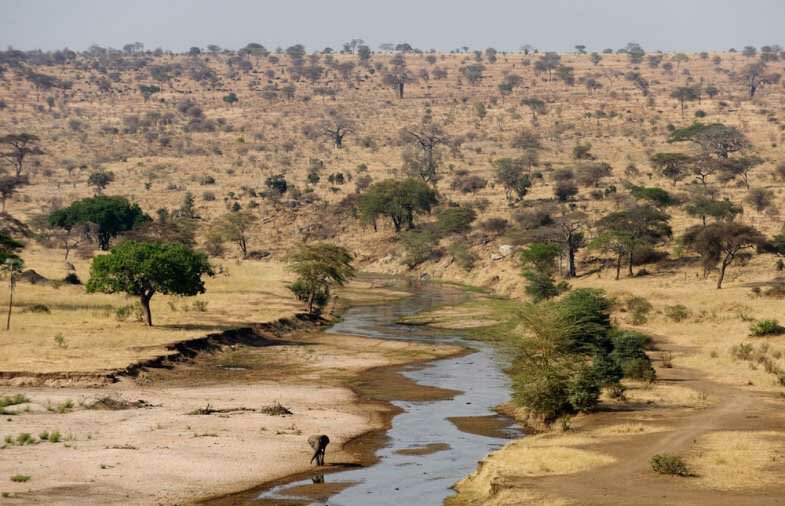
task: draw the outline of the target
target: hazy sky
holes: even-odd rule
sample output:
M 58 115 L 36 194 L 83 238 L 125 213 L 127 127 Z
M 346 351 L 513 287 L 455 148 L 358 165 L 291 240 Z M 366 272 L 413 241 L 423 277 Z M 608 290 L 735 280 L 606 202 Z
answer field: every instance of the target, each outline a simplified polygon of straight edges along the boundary
M 181 51 L 193 46 L 212 44 L 235 49 L 249 42 L 259 42 L 271 48 L 302 42 L 311 50 L 330 46 L 336 48 L 351 38 L 362 38 L 375 49 L 380 43 L 406 41 L 419 48 L 448 50 L 465 45 L 474 48 L 516 49 L 527 42 L 543 50 L 571 50 L 575 44 L 584 44 L 591 50 L 622 47 L 629 41 L 639 42 L 648 50 L 717 50 L 748 45 L 784 44 L 785 0 L 437 0 L 97 0 L 0 0 L 0 47 L 11 45 L 20 49 L 83 49 L 93 44 L 116 47 L 139 40 L 149 49 L 160 47 Z

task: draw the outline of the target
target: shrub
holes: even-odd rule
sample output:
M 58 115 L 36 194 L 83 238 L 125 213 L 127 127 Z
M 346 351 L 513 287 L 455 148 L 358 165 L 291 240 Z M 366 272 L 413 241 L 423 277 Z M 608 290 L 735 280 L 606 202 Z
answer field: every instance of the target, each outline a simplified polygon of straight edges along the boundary
M 569 401 L 572 408 L 579 412 L 587 412 L 594 408 L 598 403 L 600 394 L 601 386 L 600 382 L 591 368 L 586 367 L 576 373 L 568 384 L 567 392 Z
M 67 284 L 77 285 L 81 285 L 82 283 L 77 274 L 73 272 L 69 273 L 64 277 L 63 282 Z
M 675 322 L 680 322 L 685 320 L 690 317 L 690 311 L 686 306 L 679 304 L 671 306 L 665 306 L 664 311 L 665 316 Z
M 785 333 L 785 327 L 781 326 L 776 319 L 767 319 L 756 322 L 750 326 L 750 337 L 759 337 L 775 335 L 780 335 Z
M 656 374 L 649 359 L 637 358 L 622 362 L 622 370 L 625 378 L 648 382 L 654 381 Z
M 578 193 L 578 189 L 576 185 L 569 181 L 558 181 L 554 188 L 554 194 L 560 202 L 565 202 L 569 200 Z
M 495 218 L 490 218 L 482 222 L 480 225 L 483 231 L 490 234 L 499 235 L 503 234 L 506 231 L 510 224 L 506 219 L 502 218 L 494 217 Z
M 553 368 L 540 369 L 535 367 L 524 367 L 513 377 L 514 397 L 515 401 L 541 416 L 545 422 L 549 424 L 560 417 L 573 411 L 572 406 L 569 401 L 568 378 L 562 373 Z
M 467 272 L 472 270 L 477 259 L 476 255 L 473 254 L 465 241 L 457 241 L 449 245 L 448 252 L 457 264 Z
M 754 350 L 753 345 L 749 343 L 739 343 L 741 344 L 735 345 L 731 348 L 730 352 L 733 358 L 741 360 L 751 360 Z
M 669 454 L 656 454 L 650 460 L 650 465 L 655 472 L 662 474 L 680 476 L 689 476 L 691 475 L 685 463 L 681 457 Z
M 525 288 L 525 293 L 530 297 L 533 302 L 537 302 L 553 298 L 559 295 L 569 289 L 569 284 L 563 281 L 556 283 L 553 279 L 550 273 L 540 270 L 527 270 L 521 274 L 528 282 Z
M 32 478 L 28 475 L 16 474 L 10 478 L 12 482 L 26 482 L 30 480 Z
M 476 219 L 476 215 L 475 211 L 469 208 L 459 207 L 449 207 L 440 211 L 437 215 L 437 226 L 440 232 L 448 234 L 467 232 L 471 227 L 471 223 Z
M 29 307 L 29 311 L 33 313 L 47 313 L 47 314 L 51 312 L 47 305 L 41 304 L 33 304 L 33 305 Z
M 423 231 L 419 232 L 411 231 L 403 234 L 401 240 L 405 255 L 402 262 L 411 269 L 435 256 L 437 252 L 438 239 L 435 234 L 429 231 Z
M 653 308 L 652 304 L 643 297 L 637 296 L 632 296 L 627 299 L 626 303 L 627 309 L 631 312 L 632 318 L 632 323 L 635 325 L 644 325 L 648 320 L 648 314 Z
M 621 369 L 624 377 L 632 379 L 651 382 L 655 377 L 655 372 L 650 359 L 644 350 L 651 344 L 651 337 L 644 334 L 633 332 L 617 330 L 611 333 L 611 341 L 613 349 L 610 355 L 611 357 Z
M 122 321 L 132 320 L 135 321 L 143 321 L 143 317 L 141 305 L 137 302 L 135 303 L 119 307 L 115 311 L 115 316 L 117 320 Z

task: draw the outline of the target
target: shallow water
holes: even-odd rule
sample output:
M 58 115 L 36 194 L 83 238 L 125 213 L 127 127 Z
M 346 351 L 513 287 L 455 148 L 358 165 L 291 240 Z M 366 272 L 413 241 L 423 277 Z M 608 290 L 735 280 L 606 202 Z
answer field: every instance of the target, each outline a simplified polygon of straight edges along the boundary
M 495 427 L 484 434 L 482 430 L 461 431 L 449 418 L 493 416 L 492 408 L 509 400 L 509 380 L 501 370 L 506 364 L 504 351 L 487 343 L 467 340 L 444 331 L 398 324 L 399 318 L 439 306 L 463 301 L 468 295 L 455 288 L 422 283 L 410 283 L 404 288 L 415 293 L 413 297 L 382 305 L 351 308 L 329 332 L 418 341 L 462 344 L 478 351 L 461 357 L 445 359 L 403 369 L 403 374 L 419 384 L 434 386 L 462 392 L 451 399 L 423 402 L 392 401 L 404 411 L 393 418 L 391 430 L 387 431 L 388 444 L 377 451 L 378 463 L 368 467 L 315 475 L 308 479 L 285 483 L 259 493 L 254 498 L 261 504 L 300 504 L 342 506 L 393 505 L 439 505 L 453 492 L 450 486 L 474 470 L 479 459 L 520 434 L 510 419 L 497 416 L 487 424 Z M 487 420 L 479 419 L 475 425 L 482 427 Z M 329 446 L 326 459 L 329 465 Z

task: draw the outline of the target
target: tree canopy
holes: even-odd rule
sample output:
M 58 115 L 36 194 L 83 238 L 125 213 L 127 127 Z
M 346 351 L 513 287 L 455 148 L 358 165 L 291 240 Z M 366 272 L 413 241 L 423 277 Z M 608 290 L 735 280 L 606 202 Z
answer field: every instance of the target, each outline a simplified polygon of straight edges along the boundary
M 183 296 L 194 296 L 205 291 L 202 275 L 213 275 L 213 271 L 208 262 L 206 254 L 195 252 L 183 244 L 177 243 L 152 243 L 129 240 L 113 248 L 109 254 L 101 255 L 93 259 L 89 280 L 86 287 L 88 292 L 116 293 L 121 292 L 138 297 L 147 326 L 153 324 L 150 309 L 150 300 L 155 293 L 171 294 Z
M 403 180 L 388 179 L 371 185 L 366 192 L 360 196 L 358 205 L 360 214 L 363 220 L 376 225 L 376 219 L 380 216 L 390 217 L 396 232 L 400 232 L 404 224 L 410 228 L 414 227 L 414 218 L 415 214 L 429 213 L 438 202 L 436 192 L 422 181 L 412 178 Z
M 97 236 L 99 247 L 103 250 L 108 250 L 112 238 L 123 232 L 131 230 L 136 226 L 151 220 L 149 216 L 145 214 L 137 204 L 131 204 L 126 198 L 119 196 L 98 196 L 87 198 L 76 201 L 66 208 L 60 209 L 51 214 L 48 220 L 51 226 L 68 229 L 78 224 L 94 223 L 97 227 Z
M 298 299 L 307 303 L 309 313 L 314 313 L 315 309 L 326 305 L 330 297 L 331 288 L 335 286 L 342 286 L 356 274 L 352 264 L 352 255 L 346 248 L 328 243 L 317 243 L 313 244 L 304 244 L 298 247 L 289 257 L 289 269 L 299 277 L 289 287 Z

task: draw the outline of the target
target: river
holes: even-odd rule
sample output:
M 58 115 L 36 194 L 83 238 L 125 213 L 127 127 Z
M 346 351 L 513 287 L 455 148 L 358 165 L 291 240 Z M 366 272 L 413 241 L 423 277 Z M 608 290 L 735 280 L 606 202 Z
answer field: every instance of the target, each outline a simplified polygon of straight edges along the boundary
M 450 487 L 476 468 L 479 459 L 521 434 L 511 419 L 493 414 L 493 408 L 509 400 L 510 382 L 503 372 L 509 354 L 496 345 L 459 336 L 455 332 L 434 330 L 426 327 L 400 324 L 401 318 L 440 306 L 462 302 L 472 296 L 457 288 L 438 284 L 409 281 L 397 281 L 401 288 L 411 292 L 413 296 L 385 304 L 350 308 L 328 332 L 366 336 L 376 338 L 459 344 L 476 351 L 462 356 L 444 359 L 401 369 L 403 374 L 417 383 L 461 392 L 449 399 L 424 402 L 391 401 L 403 411 L 393 418 L 384 446 L 377 450 L 378 463 L 367 467 L 322 474 L 315 470 L 313 477 L 283 483 L 255 493 L 244 502 L 261 505 L 280 504 L 297 504 L 343 506 L 394 505 L 438 505 L 455 492 Z M 495 426 L 495 430 L 475 430 L 479 427 Z

